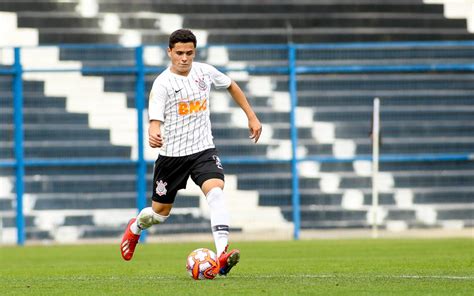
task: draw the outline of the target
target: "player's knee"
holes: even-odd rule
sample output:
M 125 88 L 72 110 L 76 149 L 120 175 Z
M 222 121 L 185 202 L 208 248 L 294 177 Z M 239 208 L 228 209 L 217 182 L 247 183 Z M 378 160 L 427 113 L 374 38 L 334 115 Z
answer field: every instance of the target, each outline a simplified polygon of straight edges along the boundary
M 172 208 L 172 204 L 165 204 L 154 201 L 152 203 L 152 208 L 154 212 L 155 213 L 162 216 L 169 216 Z
M 225 183 L 222 179 L 212 178 L 214 179 L 209 179 L 204 182 L 201 186 L 201 189 L 203 193 L 207 196 L 208 196 L 211 191 L 217 188 L 221 189 L 221 191 L 224 187 Z

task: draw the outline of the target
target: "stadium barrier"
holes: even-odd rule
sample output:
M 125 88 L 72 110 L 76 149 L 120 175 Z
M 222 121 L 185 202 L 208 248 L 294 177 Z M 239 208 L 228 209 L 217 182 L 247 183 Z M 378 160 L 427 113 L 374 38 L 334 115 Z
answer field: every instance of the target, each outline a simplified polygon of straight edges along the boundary
M 14 168 L 15 174 L 17 245 L 25 244 L 25 226 L 23 206 L 25 167 L 70 166 L 105 165 L 110 166 L 126 164 L 136 165 L 137 198 L 135 207 L 139 210 L 146 206 L 146 166 L 155 163 L 144 158 L 144 140 L 143 112 L 145 108 L 145 75 L 162 71 L 165 67 L 146 66 L 144 62 L 144 50 L 147 46 L 135 47 L 135 66 L 98 67 L 86 66 L 79 68 L 42 68 L 28 69 L 22 65 L 22 51 L 27 48 L 13 47 L 14 61 L 12 65 L 0 69 L 0 75 L 13 77 L 12 87 L 14 100 L 14 159 L 0 158 L 0 168 Z M 135 91 L 138 133 L 138 154 L 136 159 L 109 158 L 97 159 L 78 158 L 58 159 L 41 159 L 25 158 L 24 148 L 23 107 L 23 74 L 34 73 L 55 73 L 78 72 L 89 75 L 114 74 L 130 74 L 136 77 Z M 261 50 L 259 49 L 287 51 L 287 66 L 217 66 L 221 70 L 226 72 L 237 71 L 244 71 L 250 74 L 277 74 L 288 75 L 288 90 L 291 101 L 290 118 L 291 158 L 279 159 L 263 157 L 254 157 L 230 156 L 221 158 L 224 164 L 259 164 L 290 163 L 292 176 L 292 208 L 294 227 L 294 240 L 300 237 L 300 211 L 298 163 L 308 161 L 324 163 L 351 162 L 358 160 L 372 161 L 372 155 L 359 155 L 352 157 L 313 156 L 297 157 L 298 129 L 296 122 L 296 109 L 298 105 L 298 75 L 304 74 L 349 73 L 384 73 L 441 72 L 474 72 L 474 64 L 443 63 L 433 64 L 381 65 L 377 64 L 334 66 L 335 65 L 313 66 L 299 65 L 298 50 L 330 50 L 358 49 L 363 50 L 407 47 L 416 48 L 462 46 L 474 49 L 474 42 L 386 42 L 378 43 L 327 44 L 317 45 L 312 44 L 264 45 L 225 45 L 227 49 Z M 468 151 L 464 153 L 448 153 L 396 154 L 383 154 L 378 158 L 380 162 L 445 161 L 473 161 L 474 155 Z M 123 47 L 112 45 L 58 45 L 59 49 L 110 49 L 119 50 Z M 204 48 L 213 48 L 210 44 Z

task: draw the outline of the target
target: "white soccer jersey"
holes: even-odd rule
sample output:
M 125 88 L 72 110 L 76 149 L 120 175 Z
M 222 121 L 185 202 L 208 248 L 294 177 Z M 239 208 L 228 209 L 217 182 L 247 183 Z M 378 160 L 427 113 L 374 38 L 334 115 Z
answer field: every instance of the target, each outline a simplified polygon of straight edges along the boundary
M 211 131 L 209 100 L 211 85 L 214 84 L 216 88 L 228 88 L 231 83 L 231 79 L 226 75 L 222 73 L 212 66 L 204 63 L 193 62 L 192 67 L 189 73 L 186 77 L 171 72 L 169 68 L 162 72 L 154 81 L 150 95 L 149 102 L 149 120 L 160 120 L 164 125 L 162 131 L 163 145 L 160 151 L 160 155 L 167 156 L 184 156 L 193 154 L 214 147 L 213 138 Z

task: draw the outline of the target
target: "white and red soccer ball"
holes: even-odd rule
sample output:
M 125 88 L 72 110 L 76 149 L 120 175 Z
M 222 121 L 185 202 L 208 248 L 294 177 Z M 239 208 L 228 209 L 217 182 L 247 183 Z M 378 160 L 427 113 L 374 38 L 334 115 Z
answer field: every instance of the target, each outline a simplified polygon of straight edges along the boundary
M 219 262 L 217 257 L 215 253 L 208 249 L 204 248 L 200 248 L 193 251 L 188 255 L 187 260 L 186 268 L 190 276 L 195 280 L 214 279 L 219 272 Z

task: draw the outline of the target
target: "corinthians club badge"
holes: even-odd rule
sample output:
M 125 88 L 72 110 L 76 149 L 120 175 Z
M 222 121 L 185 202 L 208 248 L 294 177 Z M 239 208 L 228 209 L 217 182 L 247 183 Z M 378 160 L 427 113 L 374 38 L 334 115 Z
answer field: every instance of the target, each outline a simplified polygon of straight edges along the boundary
M 200 77 L 202 78 L 197 78 L 199 79 L 194 81 L 197 83 L 200 90 L 203 91 L 207 90 L 207 85 L 204 79 L 204 77 Z
M 160 180 L 156 182 L 157 187 L 156 188 L 156 194 L 160 196 L 166 195 L 167 191 L 166 187 L 167 183 L 162 181 L 163 180 Z

